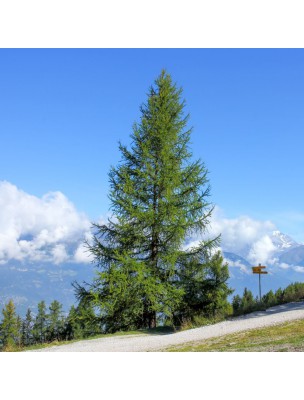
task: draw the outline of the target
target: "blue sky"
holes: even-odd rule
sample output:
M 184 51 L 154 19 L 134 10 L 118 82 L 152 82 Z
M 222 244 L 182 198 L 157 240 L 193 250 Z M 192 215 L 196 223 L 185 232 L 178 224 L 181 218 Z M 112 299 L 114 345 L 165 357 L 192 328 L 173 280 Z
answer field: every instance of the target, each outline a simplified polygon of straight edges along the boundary
M 51 191 L 60 191 L 82 212 L 92 220 L 106 214 L 109 208 L 107 176 L 110 166 L 119 162 L 118 141 L 129 144 L 133 123 L 140 118 L 139 106 L 145 101 L 148 88 L 164 67 L 178 85 L 183 87 L 193 133 L 192 138 L 193 157 L 202 159 L 208 168 L 213 200 L 228 219 L 246 215 L 253 219 L 273 221 L 276 227 L 299 241 L 304 241 L 303 165 L 304 125 L 304 50 L 300 49 L 61 49 L 1 49 L 0 54 L 0 180 L 9 182 L 28 194 L 39 197 Z

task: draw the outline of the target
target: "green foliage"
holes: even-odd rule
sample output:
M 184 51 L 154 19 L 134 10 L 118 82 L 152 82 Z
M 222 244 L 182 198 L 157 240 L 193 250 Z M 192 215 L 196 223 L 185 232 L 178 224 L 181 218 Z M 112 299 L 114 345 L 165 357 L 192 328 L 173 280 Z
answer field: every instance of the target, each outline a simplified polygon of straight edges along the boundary
M 220 252 L 216 252 L 215 254 L 209 257 L 205 257 L 201 258 L 200 254 L 182 260 L 179 285 L 183 288 L 184 296 L 179 310 L 175 314 L 175 324 L 180 325 L 184 325 L 187 320 L 192 322 L 199 317 L 209 319 L 227 315 L 231 313 L 231 307 L 226 297 L 234 292 L 228 287 L 227 282 L 229 277 L 228 264 L 223 264 L 223 258 Z
M 65 331 L 66 339 L 69 340 L 78 339 L 83 337 L 82 331 L 78 320 L 78 314 L 76 309 L 74 305 L 73 305 L 70 310 L 66 320 Z
M 295 282 L 284 289 L 278 289 L 275 293 L 271 290 L 263 296 L 263 300 L 260 304 L 257 298 L 254 299 L 252 292 L 245 287 L 242 297 L 238 295 L 234 296 L 232 304 L 227 303 L 226 295 L 232 291 L 226 286 L 225 273 L 226 264 L 222 264 L 223 260 L 221 254 L 215 253 L 210 272 L 206 265 L 196 270 L 205 273 L 201 274 L 199 272 L 187 281 L 189 285 L 184 291 L 184 297 L 188 293 L 189 298 L 193 295 L 193 300 L 183 300 L 182 304 L 187 304 L 186 308 L 180 308 L 175 315 L 180 317 L 179 324 L 181 329 L 187 329 L 212 324 L 223 320 L 231 314 L 238 315 L 267 308 L 278 304 L 282 304 L 291 301 L 303 301 L 304 289 L 304 283 Z M 0 325 L 0 351 L 18 351 L 25 347 L 30 347 L 34 345 L 45 346 L 49 343 L 86 338 L 100 337 L 106 330 L 103 324 L 105 320 L 95 313 L 92 300 L 87 302 L 86 296 L 76 307 L 72 306 L 67 317 L 63 316 L 61 304 L 57 301 L 53 301 L 49 307 L 49 314 L 46 313 L 46 306 L 44 300 L 39 303 L 37 316 L 33 318 L 31 310 L 27 310 L 26 316 L 23 320 L 16 314 L 15 306 L 12 300 L 7 303 L 2 311 L 3 319 Z M 171 332 L 177 328 L 172 325 L 172 319 L 162 318 L 164 326 L 147 330 L 133 331 L 126 333 L 160 333 Z M 203 288 L 199 285 L 209 279 L 209 287 Z M 124 313 L 122 309 L 116 313 L 117 318 Z M 220 291 L 218 285 L 220 279 L 223 285 Z M 128 290 L 128 283 L 120 287 Z M 197 295 L 201 293 L 207 293 L 206 297 Z M 191 292 L 191 279 L 194 285 Z M 213 280 L 217 284 L 211 285 Z M 111 316 L 115 316 L 114 310 Z M 113 328 L 113 332 L 118 330 Z M 118 322 L 117 326 L 122 325 Z M 127 322 L 127 313 L 125 317 Z
M 0 350 L 5 351 L 16 351 L 28 346 L 39 345 L 44 345 L 48 343 L 90 337 L 101 333 L 101 327 L 99 319 L 95 315 L 92 305 L 81 302 L 77 307 L 72 306 L 67 317 L 63 316 L 62 305 L 58 301 L 54 300 L 50 305 L 48 315 L 46 305 L 44 301 L 38 302 L 38 312 L 34 318 L 29 308 L 23 321 L 16 313 L 13 301 L 9 302 L 2 311 L 3 316 L 3 320 L 0 324 Z
M 246 288 L 245 287 L 242 299 L 241 307 L 244 311 L 245 313 L 253 311 L 255 309 L 256 301 L 253 296 L 252 292 Z
M 49 309 L 49 313 L 47 317 L 48 322 L 47 331 L 47 341 L 61 340 L 63 338 L 64 334 L 64 319 L 62 313 L 62 304 L 61 304 L 56 300 L 55 300 L 50 304 Z
M 242 309 L 242 298 L 238 295 L 237 295 L 233 297 L 232 305 L 234 314 L 237 315 L 241 313 Z
M 211 257 L 211 250 L 219 244 L 219 237 L 212 240 L 202 240 L 195 248 L 183 250 L 185 238 L 193 233 L 202 236 L 206 233 L 212 208 L 207 200 L 210 192 L 205 165 L 199 160 L 193 162 L 189 146 L 191 130 L 187 128 L 189 116 L 184 114 L 184 102 L 181 98 L 182 90 L 176 87 L 169 74 L 163 71 L 150 89 L 146 104 L 142 105 L 140 122 L 133 127 L 131 149 L 119 143 L 122 160 L 118 166 L 112 168 L 109 174 L 110 184 L 110 198 L 113 217 L 109 219 L 107 224 L 94 224 L 94 243 L 86 243 L 99 269 L 93 283 L 84 287 L 74 283 L 78 299 L 91 302 L 97 310 L 104 331 L 110 331 L 155 327 L 158 319 L 174 319 L 174 314 L 194 311 L 197 307 L 190 298 L 190 283 L 191 279 L 185 270 L 189 267 L 194 278 L 192 283 L 196 285 L 196 290 L 203 290 L 205 293 L 195 293 L 196 297 L 204 296 L 197 300 L 199 311 L 206 307 L 205 313 L 214 313 L 226 306 L 225 296 L 230 293 L 224 282 L 228 279 L 228 268 L 222 265 L 219 256 Z M 188 281 L 182 282 L 185 277 Z M 189 301 L 189 305 L 183 303 Z
M 267 307 L 271 307 L 278 304 L 278 301 L 273 291 L 271 290 L 263 296 L 262 300 L 263 304 Z
M 39 343 L 43 343 L 46 341 L 47 335 L 47 319 L 46 306 L 45 301 L 42 301 L 38 303 L 38 312 L 35 319 L 33 327 L 33 334 L 35 342 Z
M 291 284 L 286 288 L 284 289 L 282 299 L 284 303 L 295 301 L 302 300 L 304 299 L 304 283 L 296 282 Z
M 30 309 L 28 309 L 26 315 L 26 316 L 22 323 L 22 344 L 23 346 L 27 346 L 31 345 L 34 341 L 33 334 L 33 320 L 32 313 Z
M 283 291 L 280 287 L 275 293 L 275 297 L 276 297 L 277 304 L 282 304 L 283 302 Z
M 9 349 L 13 349 L 20 344 L 20 321 L 16 315 L 14 302 L 11 299 L 5 306 L 3 310 L 2 309 L 3 318 L 2 322 L 0 326 L 0 335 L 2 348 L 5 350 Z
M 304 300 L 304 283 L 296 282 L 289 285 L 284 289 L 279 288 L 275 293 L 271 290 L 262 297 L 262 301 L 260 303 L 257 297 L 255 300 L 251 291 L 245 288 L 242 299 L 239 295 L 234 296 L 232 303 L 233 311 L 234 315 L 240 315 L 259 310 L 264 310 L 267 308 L 278 305 L 290 302 Z

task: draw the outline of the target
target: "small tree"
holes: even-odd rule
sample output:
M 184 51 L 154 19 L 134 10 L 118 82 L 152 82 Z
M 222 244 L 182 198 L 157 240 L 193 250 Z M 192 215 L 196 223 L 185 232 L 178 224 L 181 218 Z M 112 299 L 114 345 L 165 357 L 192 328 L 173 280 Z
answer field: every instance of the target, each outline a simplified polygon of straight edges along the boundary
M 33 330 L 33 334 L 35 341 L 39 343 L 43 343 L 46 341 L 47 333 L 47 325 L 48 317 L 46 311 L 46 306 L 45 301 L 42 301 L 38 303 L 38 313 L 36 316 L 34 323 Z
M 58 342 L 61 338 L 63 334 L 64 324 L 64 320 L 62 312 L 62 304 L 61 304 L 56 300 L 55 300 L 50 304 L 49 308 L 48 321 L 47 335 L 48 341 L 58 340 Z
M 82 329 L 81 328 L 78 320 L 78 316 L 76 307 L 73 304 L 70 309 L 69 313 L 66 319 L 65 332 L 65 337 L 67 340 L 78 339 L 83 337 Z
M 28 346 L 32 344 L 33 342 L 33 331 L 32 333 L 33 325 L 33 318 L 31 310 L 28 308 L 25 318 L 22 323 L 22 345 L 24 346 Z
M 245 288 L 243 294 L 242 300 L 241 307 L 244 313 L 246 313 L 250 312 L 254 310 L 258 301 L 258 299 L 257 297 L 255 301 L 253 294 L 249 289 Z
M 284 302 L 283 298 L 284 294 L 282 289 L 280 288 L 278 288 L 275 293 L 275 297 L 276 297 L 277 304 L 282 304 Z
M 266 307 L 270 307 L 275 305 L 277 304 L 277 300 L 275 295 L 273 291 L 271 290 L 263 296 L 262 301 Z
M 4 350 L 11 350 L 15 348 L 19 343 L 19 328 L 18 317 L 15 310 L 15 306 L 13 300 L 10 300 L 5 306 L 3 310 L 2 309 L 3 318 L 0 329 L 1 335 L 1 340 Z
M 102 329 L 100 319 L 96 315 L 93 308 L 92 302 L 88 302 L 84 300 L 81 300 L 77 307 L 73 306 L 71 308 L 68 317 L 67 316 L 66 331 L 67 337 L 71 339 L 74 338 L 83 338 L 92 336 L 102 332 Z
M 222 316 L 231 312 L 231 307 L 226 297 L 234 292 L 227 286 L 227 280 L 229 277 L 228 264 L 223 262 L 223 257 L 219 251 L 214 254 L 215 255 L 202 257 L 198 254 L 181 260 L 179 285 L 183 288 L 184 296 L 181 307 L 175 315 L 175 324 L 181 324 L 185 321 L 192 320 L 194 317 L 201 316 L 208 318 L 213 317 L 220 314 Z
M 239 315 L 242 311 L 242 300 L 240 296 L 238 295 L 237 295 L 233 297 L 232 305 L 234 314 L 237 315 Z
M 286 287 L 283 292 L 283 299 L 284 303 L 288 302 L 297 301 L 304 298 L 304 283 L 296 282 L 294 282 Z

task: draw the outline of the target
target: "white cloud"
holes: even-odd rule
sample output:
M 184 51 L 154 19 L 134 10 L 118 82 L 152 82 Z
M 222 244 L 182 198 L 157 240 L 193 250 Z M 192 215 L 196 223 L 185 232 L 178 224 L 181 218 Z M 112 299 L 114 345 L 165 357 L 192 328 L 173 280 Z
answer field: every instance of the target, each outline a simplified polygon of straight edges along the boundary
M 211 227 L 210 234 L 217 235 L 221 234 L 221 245 L 224 250 L 236 253 L 242 256 L 247 257 L 253 245 L 261 240 L 262 237 L 270 236 L 273 230 L 275 230 L 275 225 L 270 221 L 263 221 L 255 220 L 247 216 L 241 216 L 237 218 L 230 219 L 226 218 L 218 207 L 215 207 L 210 223 Z
M 269 235 L 265 235 L 260 238 L 260 239 L 253 243 L 248 255 L 248 260 L 256 264 L 259 263 L 266 263 L 272 261 L 272 258 L 276 249 Z
M 291 265 L 284 263 L 280 263 L 279 262 L 278 267 L 282 269 L 287 269 L 291 268 Z
M 256 220 L 247 216 L 241 216 L 237 218 L 226 218 L 219 207 L 215 207 L 213 214 L 210 220 L 210 225 L 208 229 L 208 236 L 213 237 L 221 235 L 221 250 L 234 253 L 243 257 L 254 264 L 260 263 L 273 262 L 274 260 L 273 256 L 276 249 L 271 239 L 272 234 L 276 227 L 271 221 L 264 221 Z M 187 243 L 187 248 L 194 246 L 198 243 L 201 238 L 197 236 L 192 236 Z M 229 264 L 231 267 L 231 262 Z
M 91 224 L 86 215 L 78 212 L 73 204 L 60 192 L 54 192 L 48 193 L 40 198 L 24 192 L 8 182 L 0 181 L 0 265 L 5 263 L 9 260 L 30 261 L 45 261 L 60 264 L 64 262 L 89 263 L 93 259 L 84 244 L 84 239 L 90 241 L 92 237 L 90 229 Z M 221 234 L 221 250 L 236 253 L 254 264 L 272 262 L 274 261 L 274 253 L 276 249 L 271 239 L 272 233 L 277 227 L 270 221 L 259 221 L 246 216 L 230 219 L 225 217 L 220 209 L 216 207 L 211 218 L 208 235 L 212 237 Z M 196 246 L 202 238 L 194 235 L 186 241 L 185 248 Z M 236 263 L 234 266 L 246 271 L 246 267 Z M 102 218 L 98 223 L 105 223 L 106 219 Z M 287 268 L 282 263 L 280 268 Z
M 56 264 L 60 264 L 69 260 L 69 255 L 67 254 L 65 246 L 62 244 L 58 244 L 56 245 L 55 245 L 51 252 L 51 253 L 53 257 L 55 265 Z
M 277 266 L 282 269 L 287 269 L 285 270 L 289 269 L 294 270 L 296 272 L 300 273 L 304 273 L 304 268 L 303 266 L 299 266 L 290 264 L 282 263 L 278 263 Z
M 238 269 L 246 274 L 252 274 L 251 269 L 250 269 L 240 261 L 239 260 L 235 261 L 229 260 L 224 258 L 224 261 L 228 263 L 230 268 L 232 268 Z M 233 271 L 231 274 L 231 269 L 230 270 L 230 276 L 233 276 Z
M 276 227 L 271 221 L 264 221 L 256 220 L 247 216 L 241 216 L 237 218 L 230 219 L 225 217 L 220 209 L 216 206 L 211 221 L 211 233 L 215 235 L 221 234 L 221 246 L 224 251 L 233 252 L 243 257 L 254 264 L 272 262 L 274 261 L 273 256 L 276 249 L 271 238 L 272 234 Z
M 54 192 L 48 193 L 41 198 L 26 193 L 10 183 L 2 180 L 0 183 L 0 265 L 12 259 L 18 260 L 43 261 L 53 262 L 57 264 L 68 261 L 79 261 L 73 260 L 75 249 L 81 246 L 83 238 L 89 235 L 91 224 L 85 214 L 78 212 L 73 204 L 69 201 L 65 195 L 60 192 Z
M 294 269 L 294 271 L 302 273 L 304 273 L 304 267 L 302 266 L 296 266 L 292 268 Z
M 88 263 L 92 261 L 93 261 L 93 257 L 91 253 L 88 252 L 88 249 L 84 243 L 83 241 L 82 243 L 80 243 L 75 252 L 74 257 L 75 262 L 80 263 Z M 85 239 L 89 241 L 90 241 L 91 237 L 92 237 L 91 234 L 87 233 L 86 232 Z

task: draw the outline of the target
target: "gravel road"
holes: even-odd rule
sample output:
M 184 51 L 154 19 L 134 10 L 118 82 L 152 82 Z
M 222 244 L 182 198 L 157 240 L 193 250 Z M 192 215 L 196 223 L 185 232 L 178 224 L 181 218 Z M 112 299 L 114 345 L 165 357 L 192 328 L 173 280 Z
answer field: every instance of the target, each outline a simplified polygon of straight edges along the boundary
M 89 340 L 85 340 L 69 344 L 51 347 L 32 351 L 41 352 L 137 352 L 156 351 L 163 350 L 173 345 L 178 345 L 191 342 L 199 341 L 210 338 L 247 330 L 278 324 L 297 319 L 304 319 L 304 302 L 286 304 L 274 307 L 262 312 L 257 312 L 212 325 L 171 334 L 164 334 L 138 335 L 109 337 Z

